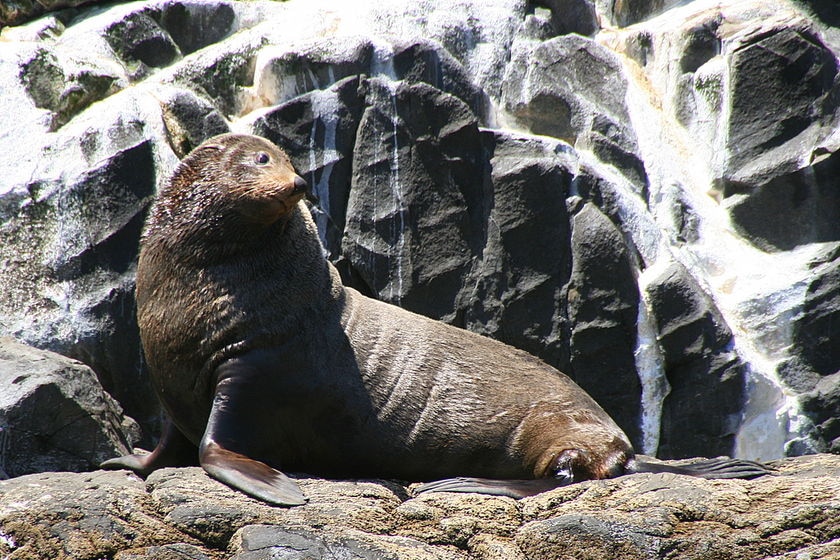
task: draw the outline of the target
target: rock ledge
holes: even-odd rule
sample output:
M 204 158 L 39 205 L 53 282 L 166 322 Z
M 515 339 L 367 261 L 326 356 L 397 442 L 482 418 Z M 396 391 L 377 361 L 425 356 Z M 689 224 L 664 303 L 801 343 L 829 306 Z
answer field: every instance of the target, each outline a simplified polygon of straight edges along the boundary
M 199 468 L 167 469 L 155 472 L 145 481 L 125 472 L 55 473 L 34 474 L 0 482 L 0 557 L 10 560 L 45 558 L 181 559 L 358 558 L 418 559 L 641 558 L 681 559 L 836 558 L 840 553 L 840 456 L 815 455 L 781 460 L 775 464 L 779 474 L 750 481 L 710 481 L 675 475 L 638 475 L 579 484 L 522 500 L 476 495 L 439 494 L 410 498 L 406 486 L 390 481 L 334 481 L 302 477 L 298 479 L 310 502 L 304 506 L 287 509 L 268 506 L 214 481 Z

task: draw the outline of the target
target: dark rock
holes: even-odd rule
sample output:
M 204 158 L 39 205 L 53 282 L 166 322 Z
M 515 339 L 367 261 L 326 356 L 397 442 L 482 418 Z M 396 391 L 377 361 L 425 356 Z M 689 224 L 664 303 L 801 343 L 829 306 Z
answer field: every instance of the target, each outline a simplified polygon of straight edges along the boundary
M 837 418 L 840 407 L 840 352 L 836 342 L 840 336 L 840 272 L 840 259 L 834 251 L 834 259 L 815 267 L 813 279 L 807 289 L 801 314 L 793 320 L 793 339 L 796 356 L 795 362 L 801 365 L 803 370 L 810 373 L 815 382 L 811 387 L 803 387 L 802 406 L 814 423 L 822 441 L 826 442 L 825 449 L 834 452 L 840 451 L 840 423 Z
M 426 83 L 444 92 L 454 95 L 466 103 L 482 123 L 486 121 L 489 101 L 485 92 L 473 84 L 464 67 L 446 50 L 436 42 L 415 40 L 407 43 L 399 43 L 394 47 L 393 64 L 395 78 L 411 83 Z
M 171 65 L 176 59 L 181 57 L 182 53 L 168 33 L 153 19 L 142 11 L 138 11 L 116 22 L 105 30 L 103 35 L 111 47 L 127 67 L 129 75 L 136 80 L 144 78 L 150 73 L 151 69 Z
M 566 203 L 574 165 L 569 146 L 561 142 L 488 131 L 485 136 L 491 170 L 482 204 L 483 221 L 480 254 L 459 298 L 459 311 L 465 328 L 500 340 L 530 352 L 567 373 L 569 365 L 569 338 L 565 307 L 565 289 L 571 269 L 570 229 Z
M 796 353 L 802 357 L 814 371 L 822 375 L 830 375 L 840 371 L 840 348 L 837 343 L 840 338 L 840 251 L 835 251 L 833 260 L 814 267 L 814 276 L 806 291 L 801 314 L 793 322 L 793 337 Z
M 89 4 L 102 3 L 104 0 L 5 0 L 0 6 L 0 27 L 11 25 L 19 25 L 38 17 L 47 12 L 58 10 L 69 7 L 74 7 Z
M 757 186 L 767 183 L 777 175 L 797 171 L 799 159 L 810 152 L 833 130 L 826 117 L 835 114 L 840 103 L 840 90 L 837 82 L 838 64 L 834 55 L 807 24 L 801 21 L 756 32 L 739 44 L 729 56 L 729 101 L 731 113 L 727 125 L 728 131 L 726 148 L 729 153 L 726 170 L 721 180 L 723 196 L 749 192 Z
M 540 6 L 544 6 L 551 11 L 551 22 L 554 35 L 564 35 L 574 33 L 585 36 L 594 35 L 600 28 L 598 22 L 594 0 L 536 0 L 533 4 Z
M 345 558 L 379 560 L 428 559 L 459 558 L 455 553 L 449 554 L 425 543 L 402 537 L 373 537 L 361 532 L 331 530 L 313 533 L 310 528 L 293 529 L 268 525 L 252 525 L 242 528 L 235 537 L 233 549 L 235 553 L 230 560 L 270 560 L 280 558 L 291 560 L 329 560 L 335 558 Z
M 128 550 L 119 552 L 114 556 L 114 560 L 210 560 L 215 557 L 210 555 L 210 553 L 190 544 L 180 543 L 174 543 L 161 546 L 154 546 Z
M 33 52 L 31 57 L 20 65 L 20 79 L 36 107 L 52 111 L 52 116 L 49 128 L 52 132 L 64 125 L 75 115 L 93 103 L 115 92 L 114 85 L 120 77 L 115 73 L 97 68 L 78 67 L 69 65 L 65 68 L 52 51 L 46 48 L 38 48 Z
M 840 408 L 840 371 L 822 377 L 811 392 L 804 394 L 802 398 L 802 407 L 814 421 L 823 441 L 827 441 L 826 450 L 837 453 L 840 446 L 840 423 L 838 423 L 837 412 Z
M 686 39 L 679 62 L 681 73 L 694 73 L 703 65 L 721 52 L 721 40 L 718 33 L 718 28 L 722 22 L 722 15 L 713 18 L 689 29 L 685 33 Z
M 160 99 L 168 142 L 173 151 L 179 158 L 183 158 L 194 148 L 207 139 L 215 135 L 229 132 L 228 124 L 222 115 L 208 102 L 189 91 L 174 89 L 167 96 Z
M 795 0 L 799 3 L 804 5 L 810 10 L 822 21 L 827 25 L 835 27 L 840 27 L 840 13 L 837 12 L 835 4 L 830 0 Z
M 179 87 L 184 87 L 213 103 L 214 107 L 223 115 L 238 115 L 246 103 L 242 100 L 248 97 L 254 84 L 254 68 L 256 54 L 262 44 L 258 37 L 234 35 L 226 40 L 226 49 L 213 49 L 191 57 L 183 64 L 172 67 L 161 80 L 164 82 Z
M 20 77 L 27 92 L 33 101 L 36 107 L 53 110 L 57 109 L 64 86 L 64 74 L 54 54 L 49 50 L 43 47 L 33 51 L 31 59 L 22 64 L 20 68 Z
M 674 262 L 646 287 L 653 318 L 657 326 L 658 338 L 664 355 L 666 374 L 671 389 L 663 404 L 661 435 L 658 457 L 675 458 L 701 455 L 706 456 L 728 455 L 732 453 L 734 437 L 740 422 L 740 412 L 744 403 L 744 366 L 732 347 L 732 334 L 713 302 L 682 266 Z M 714 399 L 706 399 L 703 395 L 714 395 Z
M 608 3 L 601 0 L 599 3 L 608 5 L 610 18 L 617 26 L 625 27 L 645 20 L 663 11 L 666 7 L 677 3 L 677 0 L 618 0 Z
M 160 25 L 169 35 L 176 44 L 181 53 L 185 56 L 205 47 L 221 41 L 236 30 L 237 16 L 235 10 L 228 2 L 173 1 L 164 3 L 159 10 L 150 10 L 150 16 L 156 19 Z
M 480 203 L 482 168 L 482 152 L 476 119 L 467 106 L 457 98 L 424 84 L 393 83 L 374 78 L 368 81 L 367 106 L 362 116 L 355 144 L 352 183 L 348 204 L 348 218 L 341 250 L 368 290 L 383 299 L 428 316 L 439 318 L 451 313 L 464 275 L 470 269 L 476 248 L 470 245 L 481 212 Z
M 641 448 L 640 402 L 641 396 L 641 384 L 636 370 L 634 353 L 637 342 L 636 325 L 640 299 L 632 258 L 621 233 L 611 221 L 593 204 L 587 204 L 572 217 L 571 249 L 573 254 L 571 277 L 568 289 L 568 316 L 571 327 L 571 368 L 569 372 L 578 384 L 594 397 L 627 434 L 634 445 Z
M 505 107 L 516 119 L 518 124 L 537 134 L 542 134 L 565 140 L 573 144 L 581 131 L 586 130 L 596 114 L 602 114 L 618 122 L 629 122 L 624 99 L 627 87 L 618 62 L 613 54 L 590 39 L 572 35 L 555 38 L 538 44 L 532 48 L 524 46 L 513 53 L 514 58 L 503 83 L 503 100 Z
M 166 128 L 167 139 L 172 150 L 179 158 L 183 158 L 197 146 L 212 136 L 229 132 L 227 121 L 211 104 L 190 92 L 179 90 L 173 90 L 169 96 L 161 100 L 161 107 L 163 111 L 163 121 Z
M 85 365 L 59 355 L 34 349 L 19 343 L 10 338 L 0 338 L 0 386 L 5 387 L 0 404 L 0 477 L 59 470 L 81 471 L 97 467 L 100 462 L 115 455 L 128 452 L 140 434 L 137 425 L 123 416 L 120 405 L 102 390 L 93 372 Z
M 603 115 L 596 115 L 592 121 L 590 129 L 582 133 L 575 146 L 581 149 L 591 149 L 598 159 L 622 171 L 628 179 L 638 186 L 640 194 L 646 198 L 648 178 L 644 163 L 638 154 L 638 147 L 635 142 L 633 132 L 628 127 L 618 123 Z
M 810 438 L 800 437 L 786 445 L 786 453 L 791 454 L 813 453 L 836 448 L 840 425 L 836 422 L 840 403 L 834 396 L 838 382 L 837 375 L 840 370 L 840 356 L 836 347 L 836 341 L 840 335 L 838 330 L 840 302 L 840 261 L 837 243 L 828 245 L 811 264 L 809 276 L 802 280 L 800 304 L 777 320 L 786 324 L 782 343 L 790 346 L 789 354 L 776 368 L 782 383 L 796 394 L 803 411 L 813 426 L 805 424 L 808 431 L 813 431 Z
M 802 169 L 789 173 L 780 173 L 764 184 L 753 184 L 746 196 L 733 196 L 727 202 L 733 222 L 740 233 L 760 248 L 770 251 L 786 251 L 805 244 L 840 240 L 840 151 L 816 155 L 813 163 Z

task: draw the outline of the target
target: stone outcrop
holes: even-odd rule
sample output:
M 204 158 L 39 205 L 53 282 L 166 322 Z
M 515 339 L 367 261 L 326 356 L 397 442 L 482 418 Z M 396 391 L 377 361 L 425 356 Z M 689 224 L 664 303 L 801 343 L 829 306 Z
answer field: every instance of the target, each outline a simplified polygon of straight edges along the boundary
M 470 559 L 625 558 L 701 559 L 832 558 L 840 553 L 840 456 L 817 455 L 779 461 L 777 475 L 748 481 L 711 481 L 676 475 L 634 475 L 611 480 L 582 483 L 521 500 L 478 495 L 428 494 L 411 499 L 403 484 L 385 481 L 328 481 L 302 477 L 297 479 L 310 502 L 291 509 L 273 507 L 249 498 L 211 479 L 199 468 L 165 469 L 153 473 L 145 482 L 125 472 L 55 473 L 34 474 L 0 482 L 0 555 L 11 560 L 80 558 L 149 559 L 173 558 L 259 560 L 273 558 Z
M 83 364 L 60 355 L 27 347 L 9 338 L 0 338 L 0 385 L 3 389 L 0 399 L 0 479 L 53 470 L 67 470 L 84 471 L 97 467 L 103 460 L 130 450 L 133 441 L 139 438 L 139 429 L 135 422 L 125 417 L 119 404 L 102 389 L 92 370 Z

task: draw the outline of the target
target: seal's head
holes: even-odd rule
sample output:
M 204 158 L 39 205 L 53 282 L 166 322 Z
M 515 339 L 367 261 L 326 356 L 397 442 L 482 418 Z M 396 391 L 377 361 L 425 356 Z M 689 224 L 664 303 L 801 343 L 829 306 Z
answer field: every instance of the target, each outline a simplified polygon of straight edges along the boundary
M 159 195 L 157 205 L 151 216 L 147 233 L 154 233 L 156 226 L 165 222 L 167 232 L 178 231 L 186 235 L 199 235 L 212 238 L 215 234 L 228 236 L 271 226 L 291 213 L 306 194 L 307 184 L 295 171 L 287 154 L 271 142 L 256 136 L 236 134 L 224 134 L 209 139 L 197 147 L 183 160 Z

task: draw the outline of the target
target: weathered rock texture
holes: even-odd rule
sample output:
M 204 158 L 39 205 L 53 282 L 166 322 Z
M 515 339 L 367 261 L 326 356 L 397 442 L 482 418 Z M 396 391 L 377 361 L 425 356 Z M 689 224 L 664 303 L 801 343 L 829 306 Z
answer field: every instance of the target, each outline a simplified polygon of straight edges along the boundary
M 83 361 L 95 371 L 100 383 L 144 429 L 144 445 L 153 444 L 159 416 L 143 364 L 134 312 L 134 274 L 139 234 L 154 193 L 184 154 L 207 137 L 229 130 L 259 133 L 285 147 L 321 201 L 313 211 L 328 256 L 348 283 L 370 295 L 521 347 L 569 374 L 612 414 L 641 451 L 666 457 L 729 454 L 762 459 L 840 449 L 840 97 L 840 23 L 830 1 L 458 0 L 320 2 L 157 0 L 71 8 L 33 19 L 35 3 L 4 3 L 0 23 L 32 21 L 0 31 L 0 334 Z M 487 557 L 499 549 L 532 556 L 584 534 L 597 549 L 614 526 L 627 536 L 626 549 L 678 555 L 667 539 L 683 532 L 677 520 L 625 525 L 619 518 L 592 519 L 570 512 L 475 540 L 469 531 L 483 522 L 456 516 L 445 523 L 453 549 L 434 549 L 437 555 L 461 555 L 467 542 Z M 397 536 L 371 544 L 370 536 L 250 529 L 237 536 L 236 554 L 296 538 L 298 550 L 348 549 L 426 553 L 428 545 Z M 136 557 L 209 554 L 195 538 L 143 541 Z M 58 464 L 34 447 L 8 473 L 88 468 L 73 456 Z M 148 505 L 141 483 L 96 474 L 92 486 L 114 484 Z M 99 421 L 110 441 L 128 441 L 131 436 L 119 418 Z M 24 419 L 6 419 L 5 433 L 22 433 Z M 732 543 L 777 533 L 770 525 Z M 210 507 L 198 524 L 226 518 Z M 439 499 L 421 500 L 417 517 Z M 780 545 L 764 555 L 785 553 Z
M 146 482 L 124 472 L 52 473 L 29 475 L 0 483 L 0 555 L 11 560 L 38 558 L 112 558 L 116 560 L 169 558 L 258 560 L 275 558 L 434 559 L 494 559 L 599 558 L 744 560 L 774 558 L 835 559 L 840 553 L 840 456 L 817 455 L 779 461 L 778 475 L 749 481 L 711 481 L 675 475 L 636 475 L 605 481 L 587 482 L 522 500 L 477 495 L 429 494 L 411 500 L 400 483 L 377 481 L 328 481 L 304 478 L 297 479 L 310 500 L 306 505 L 289 509 L 272 507 L 249 498 L 210 478 L 200 468 L 166 469 L 151 474 Z
M 139 437 L 139 427 L 132 420 L 125 418 L 119 405 L 103 391 L 92 370 L 79 362 L 51 352 L 42 351 L 20 344 L 9 338 L 0 338 L 0 430 L 0 479 L 53 470 L 69 470 L 82 471 L 95 468 L 105 459 L 130 450 L 132 441 Z

